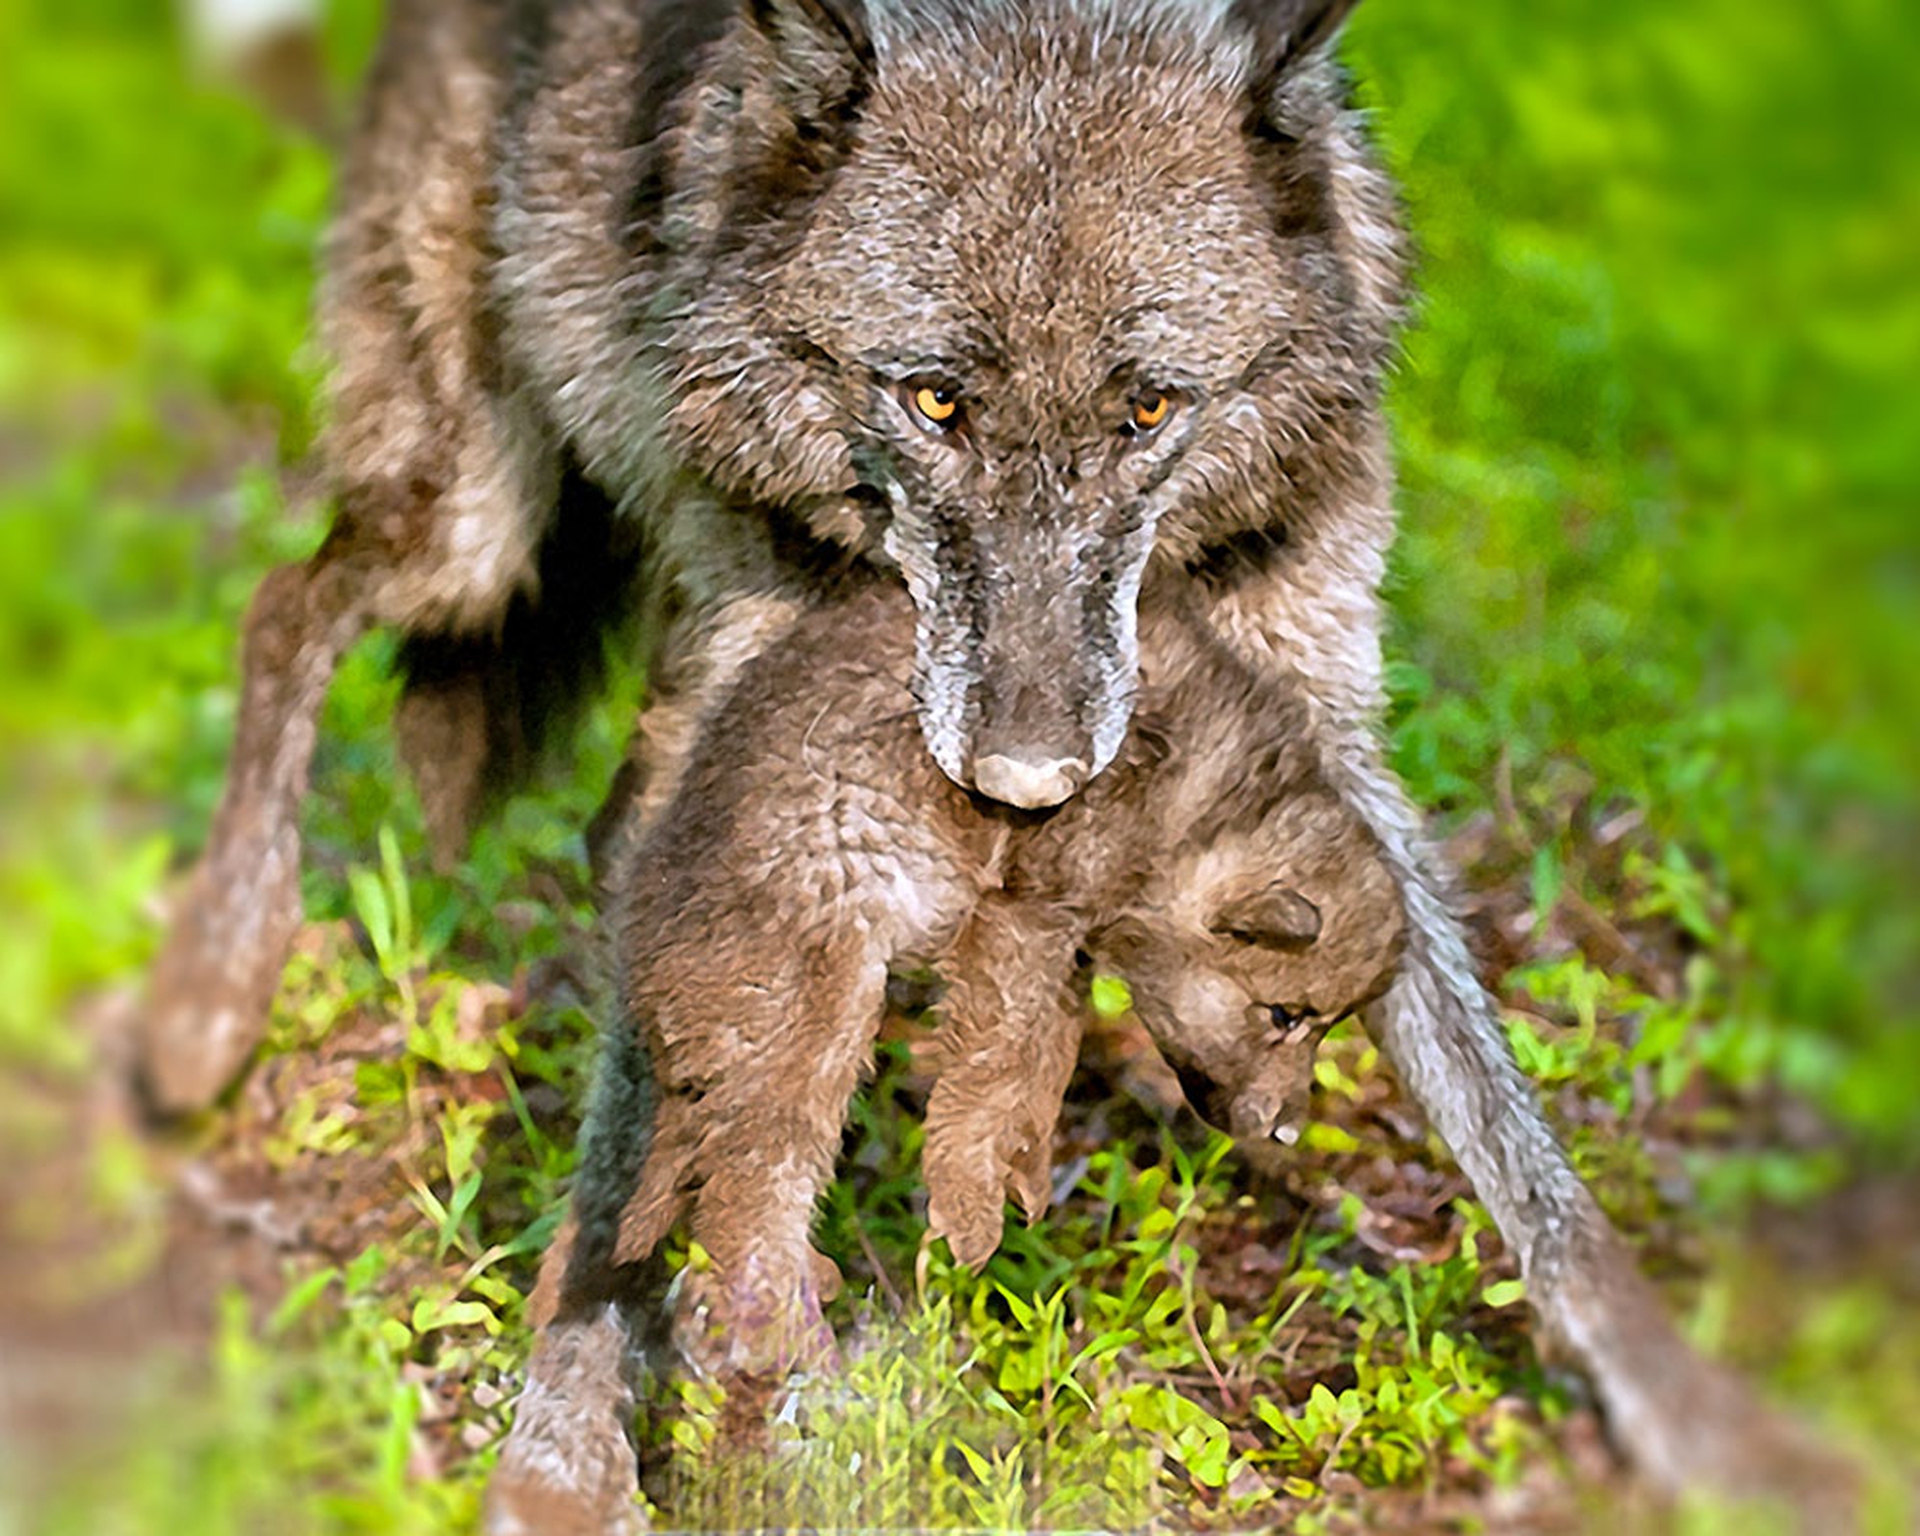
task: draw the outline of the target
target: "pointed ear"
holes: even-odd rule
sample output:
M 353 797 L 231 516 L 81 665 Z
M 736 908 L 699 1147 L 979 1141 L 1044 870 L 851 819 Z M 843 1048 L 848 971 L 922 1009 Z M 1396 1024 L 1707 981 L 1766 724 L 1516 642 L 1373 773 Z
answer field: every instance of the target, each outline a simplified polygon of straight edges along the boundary
M 875 59 L 866 0 L 746 0 L 747 15 L 802 72 L 814 69 L 835 56 L 856 75 L 863 74 Z
M 1358 0 L 1232 0 L 1232 15 L 1252 34 L 1254 46 L 1251 80 L 1262 95 L 1292 66 L 1322 46 L 1336 34 Z
M 1228 904 L 1213 917 L 1208 926 L 1213 934 L 1272 950 L 1287 951 L 1307 948 L 1318 939 L 1323 924 L 1320 909 L 1298 892 L 1277 881 L 1261 891 Z

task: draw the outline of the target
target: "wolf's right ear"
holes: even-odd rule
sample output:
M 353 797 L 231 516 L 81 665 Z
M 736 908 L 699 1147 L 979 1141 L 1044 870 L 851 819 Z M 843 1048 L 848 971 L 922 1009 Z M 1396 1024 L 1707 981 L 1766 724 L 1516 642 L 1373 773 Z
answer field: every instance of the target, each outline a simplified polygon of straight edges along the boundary
M 1308 947 L 1317 941 L 1322 929 L 1322 914 L 1315 904 L 1283 883 L 1277 881 L 1261 891 L 1228 904 L 1209 921 L 1209 931 L 1218 936 L 1272 950 L 1291 951 Z
M 750 20 L 771 42 L 795 80 L 816 81 L 836 77 L 851 84 L 864 76 L 873 64 L 874 54 L 866 0 L 746 0 L 746 11 Z
M 1358 0 L 1232 0 L 1231 15 L 1253 35 L 1253 66 L 1251 79 L 1257 94 L 1264 96 L 1287 71 L 1335 36 Z

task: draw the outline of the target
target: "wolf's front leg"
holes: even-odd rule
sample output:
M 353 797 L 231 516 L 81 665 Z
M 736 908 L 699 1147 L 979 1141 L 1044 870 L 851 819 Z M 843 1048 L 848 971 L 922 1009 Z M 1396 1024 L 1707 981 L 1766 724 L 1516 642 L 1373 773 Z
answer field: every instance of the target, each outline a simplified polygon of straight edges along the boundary
M 636 1464 L 628 1441 L 638 1372 L 649 1359 L 661 1370 L 684 1364 L 728 1388 L 724 1429 L 733 1444 L 753 1443 L 763 1432 L 768 1401 L 792 1371 L 830 1358 L 832 1343 L 821 1312 L 839 1276 L 808 1237 L 815 1203 L 831 1176 L 847 1105 L 870 1051 L 884 1001 L 884 970 L 864 963 L 853 945 L 830 948 L 747 974 L 721 967 L 665 987 L 654 1026 L 609 1043 L 602 1078 L 620 1084 L 644 1081 L 630 1064 L 648 1059 L 643 1033 L 663 1059 L 659 1103 L 631 1086 L 597 1094 L 574 1209 L 544 1268 L 534 1307 L 538 1339 L 516 1419 L 488 1494 L 489 1532 L 638 1530 Z M 682 1216 L 700 1253 L 669 1298 L 658 1242 Z
M 928 1194 L 929 1237 L 947 1239 L 956 1261 L 978 1269 L 1000 1244 L 1005 1199 L 1014 1198 L 1031 1222 L 1050 1204 L 1053 1131 L 1076 1060 L 1084 1019 L 1074 985 L 1077 973 L 1076 932 L 1062 917 L 1037 904 L 994 894 L 983 899 L 942 967 L 949 984 L 936 1083 L 929 1100 L 923 1165 Z
M 512 1429 L 489 1487 L 486 1530 L 493 1533 L 639 1530 L 636 1460 L 628 1438 L 641 1371 L 682 1363 L 728 1389 L 725 1429 L 741 1444 L 762 1434 L 767 1401 L 792 1371 L 829 1359 L 833 1345 L 821 1312 L 839 1276 L 809 1240 L 814 1205 L 831 1177 L 848 1103 L 868 1059 L 884 1006 L 885 972 L 864 935 L 753 934 L 706 928 L 704 902 L 645 947 L 645 964 L 628 993 L 629 1021 L 614 1028 L 604 1049 L 569 1217 L 544 1264 L 532 1305 L 537 1341 Z M 699 1253 L 670 1296 L 657 1245 L 683 1217 Z
M 488 1486 L 483 1527 L 489 1536 L 627 1536 L 645 1529 L 638 1495 L 638 1468 L 630 1434 L 640 1384 L 651 1357 L 659 1355 L 666 1321 L 666 1276 L 660 1262 L 620 1267 L 613 1260 L 621 1221 L 655 1145 L 656 1106 L 653 1073 L 639 1040 L 631 1031 L 614 1031 L 606 1037 L 588 1110 L 581 1161 L 564 1224 L 544 1258 L 529 1311 L 537 1339 L 513 1422 Z
M 683 1282 L 677 1337 L 688 1363 L 748 1396 L 832 1354 L 820 1308 L 838 1286 L 838 1273 L 809 1240 L 815 1205 L 831 1178 L 851 1097 L 870 1059 L 885 1006 L 886 957 L 857 926 L 822 932 L 794 910 L 789 922 L 733 933 L 709 931 L 695 946 L 673 946 L 636 983 L 629 1005 L 659 1071 L 662 1097 L 652 1151 L 622 1218 L 613 1257 L 618 1265 L 642 1263 L 683 1210 L 699 1256 Z
M 1592 1382 L 1617 1442 L 1642 1474 L 1674 1492 L 1702 1485 L 1739 1497 L 1760 1496 L 1786 1501 L 1809 1532 L 1855 1529 L 1856 1474 L 1847 1463 L 1762 1403 L 1739 1376 L 1692 1350 L 1674 1328 L 1655 1289 L 1573 1166 L 1515 1061 L 1492 999 L 1478 981 L 1462 925 L 1448 903 L 1445 867 L 1423 837 L 1418 814 L 1370 740 L 1359 739 L 1333 759 L 1343 797 L 1373 828 L 1403 901 L 1409 941 L 1395 983 L 1366 1017 L 1374 1037 L 1454 1155 L 1517 1258 L 1548 1347 L 1574 1361 Z
M 815 1204 L 831 1176 L 850 1098 L 867 1065 L 883 1014 L 888 961 L 944 949 L 979 894 L 978 869 L 953 835 L 929 768 L 923 795 L 880 772 L 869 715 L 848 715 L 868 751 L 836 751 L 836 716 L 780 675 L 714 724 L 622 877 L 613 924 L 624 977 L 621 1018 L 608 1037 L 570 1220 L 543 1269 L 534 1318 L 540 1334 L 521 1407 L 489 1495 L 490 1530 L 574 1529 L 549 1513 L 601 1510 L 610 1530 L 632 1517 L 633 1458 L 619 1455 L 635 1400 L 615 1362 L 637 1355 L 641 1335 L 660 1335 L 667 1307 L 656 1253 L 662 1237 L 682 1218 L 700 1254 L 677 1283 L 678 1353 L 728 1386 L 727 1429 L 752 1439 L 769 1392 L 832 1348 L 821 1314 L 838 1274 L 809 1241 Z M 800 729 L 777 731 L 789 710 Z

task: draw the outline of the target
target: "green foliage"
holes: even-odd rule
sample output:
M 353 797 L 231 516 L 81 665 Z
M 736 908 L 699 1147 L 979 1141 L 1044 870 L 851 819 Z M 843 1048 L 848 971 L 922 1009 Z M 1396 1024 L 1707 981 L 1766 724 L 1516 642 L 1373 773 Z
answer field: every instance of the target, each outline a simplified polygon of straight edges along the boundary
M 1908 362 L 1920 337 L 1920 297 L 1904 275 L 1920 224 L 1920 135 L 1897 109 L 1916 39 L 1912 15 L 1883 0 L 1820 11 L 1697 0 L 1679 7 L 1574 2 L 1541 19 L 1508 7 L 1475 15 L 1389 0 L 1358 12 L 1351 49 L 1410 197 L 1425 297 L 1394 398 L 1406 528 L 1396 563 L 1396 758 L 1418 795 L 1465 810 L 1482 804 L 1501 764 L 1524 791 L 1560 760 L 1578 763 L 1596 804 L 1631 801 L 1727 901 L 1728 931 L 1702 937 L 1741 956 L 1731 1000 L 1768 1071 L 1817 1096 L 1862 1129 L 1911 1148 L 1920 1034 L 1888 1017 L 1898 987 L 1910 1013 L 1920 922 L 1914 897 L 1917 682 L 1910 620 L 1920 585 L 1911 517 L 1920 461 Z M 1797 1049 L 1795 1035 L 1834 1041 L 1833 1049 Z
M 1441 1455 L 1464 1456 L 1491 1477 L 1510 1481 L 1527 1452 L 1541 1452 L 1538 1431 L 1490 1407 L 1514 1386 L 1515 1370 L 1461 1328 L 1475 1309 L 1482 1271 L 1473 1239 L 1450 1261 L 1384 1276 L 1324 1263 L 1352 1237 L 1351 1228 L 1308 1237 L 1295 1267 L 1255 1317 L 1234 1320 L 1200 1283 L 1196 1233 L 1233 1202 L 1221 1137 L 1194 1152 L 1163 1135 L 1156 1160 L 1126 1146 L 1091 1153 L 1076 1199 L 973 1276 L 934 1253 L 921 1255 L 920 1299 L 894 1318 L 863 1297 L 843 1309 L 840 1331 L 853 1350 L 842 1374 L 801 1385 L 778 1419 L 785 1439 L 772 1458 L 711 1467 L 721 1403 L 708 1387 L 675 1386 L 670 1410 L 643 1417 L 672 1447 L 672 1515 L 693 1528 L 738 1529 L 796 1520 L 877 1526 L 1133 1529 L 1200 1496 L 1228 1524 L 1321 1499 L 1320 1480 L 1331 1471 L 1355 1473 L 1372 1485 L 1419 1485 Z M 1336 1393 L 1320 1382 L 1294 1403 L 1283 1349 L 1308 1305 L 1352 1321 L 1354 1385 Z

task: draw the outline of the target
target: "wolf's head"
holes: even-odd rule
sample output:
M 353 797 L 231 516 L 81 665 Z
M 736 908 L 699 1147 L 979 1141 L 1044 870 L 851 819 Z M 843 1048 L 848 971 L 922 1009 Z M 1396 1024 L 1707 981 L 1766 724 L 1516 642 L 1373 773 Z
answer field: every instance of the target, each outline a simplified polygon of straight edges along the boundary
M 663 276 L 651 320 L 670 400 L 667 431 L 677 455 L 708 479 L 822 539 L 898 569 L 918 605 L 918 706 L 929 749 L 954 780 L 1018 807 L 1058 805 L 1111 760 L 1127 732 L 1136 675 L 1135 601 L 1151 559 L 1200 568 L 1241 555 L 1270 557 L 1304 535 L 1366 430 L 1399 294 L 1390 199 L 1368 162 L 1326 46 L 1353 0 L 758 0 L 720 43 L 659 152 L 668 162 L 654 233 Z

